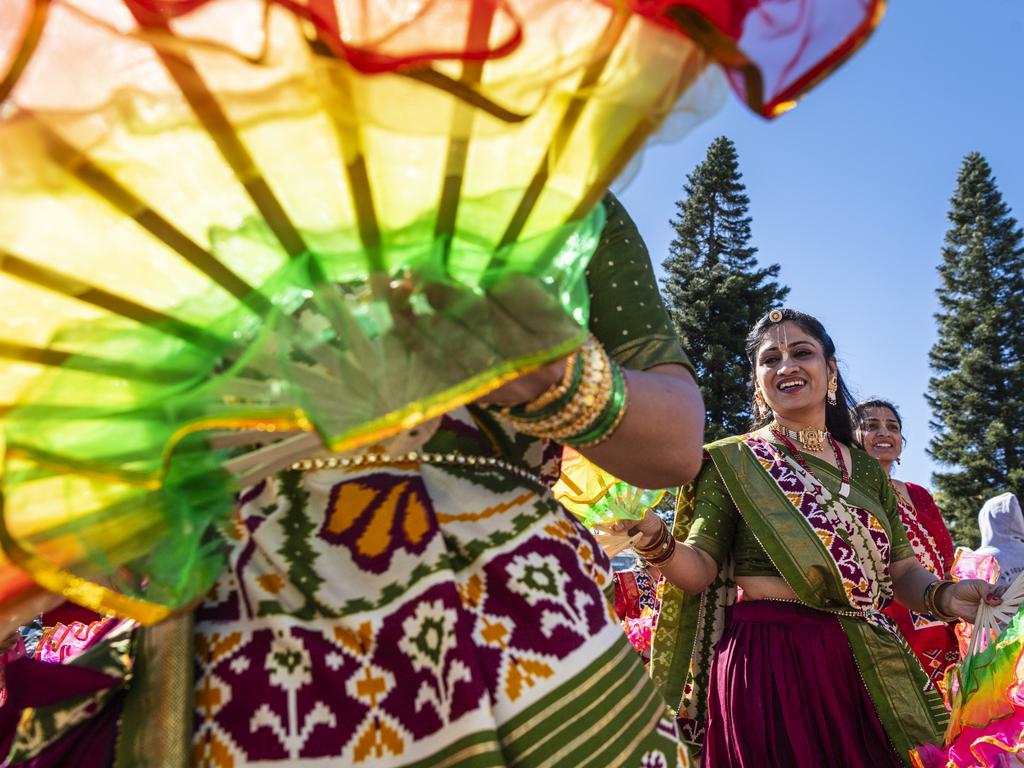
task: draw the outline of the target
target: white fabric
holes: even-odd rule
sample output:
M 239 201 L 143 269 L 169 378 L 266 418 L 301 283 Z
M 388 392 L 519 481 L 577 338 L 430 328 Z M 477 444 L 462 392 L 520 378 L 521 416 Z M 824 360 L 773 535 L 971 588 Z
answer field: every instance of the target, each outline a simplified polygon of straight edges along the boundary
M 979 525 L 981 533 L 981 547 L 977 554 L 994 555 L 1000 566 L 1001 570 L 997 585 L 1009 585 L 1019 574 L 1024 573 L 1024 515 L 1017 497 L 1011 493 L 1004 493 L 985 502 L 979 514 Z

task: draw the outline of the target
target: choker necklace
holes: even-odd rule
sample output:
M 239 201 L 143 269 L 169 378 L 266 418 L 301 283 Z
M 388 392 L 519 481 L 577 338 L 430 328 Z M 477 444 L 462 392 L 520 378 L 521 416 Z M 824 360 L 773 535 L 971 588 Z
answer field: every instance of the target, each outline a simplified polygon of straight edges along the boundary
M 840 481 L 839 496 L 844 499 L 848 498 L 851 489 L 850 476 L 840 446 L 831 434 L 825 430 L 824 434 L 830 445 L 841 477 Z M 781 426 L 774 422 L 771 427 L 772 432 L 783 444 L 804 471 L 809 475 L 814 476 L 803 457 L 787 435 L 780 431 Z M 800 435 L 792 430 L 784 430 L 788 433 Z M 818 430 L 810 430 L 814 432 L 822 432 Z
M 787 428 L 782 425 L 775 419 L 770 426 L 771 431 L 784 435 L 790 439 L 798 440 L 805 451 L 815 453 L 823 451 L 825 447 L 826 441 L 830 436 L 829 431 L 815 429 L 808 427 L 798 431 Z

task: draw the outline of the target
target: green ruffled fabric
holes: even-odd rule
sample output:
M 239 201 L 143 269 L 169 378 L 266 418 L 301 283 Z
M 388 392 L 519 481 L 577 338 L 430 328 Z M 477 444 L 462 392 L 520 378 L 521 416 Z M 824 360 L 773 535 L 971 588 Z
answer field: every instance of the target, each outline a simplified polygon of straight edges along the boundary
M 229 533 L 238 482 L 222 466 L 243 448 L 212 449 L 209 430 L 308 421 L 327 446 L 343 450 L 379 439 L 476 397 L 503 380 L 574 349 L 587 333 L 588 297 L 584 272 L 605 223 L 601 206 L 583 220 L 494 252 L 462 232 L 457 249 L 446 238 L 424 241 L 418 224 L 388 244 L 408 267 L 394 274 L 358 275 L 366 255 L 331 249 L 331 237 L 306 236 L 325 250 L 288 259 L 248 297 L 211 324 L 189 325 L 179 319 L 200 316 L 220 297 L 205 294 L 170 314 L 177 320 L 144 325 L 122 318 L 68 328 L 49 345 L 68 354 L 61 366 L 50 370 L 27 402 L 4 420 L 7 456 L 3 475 L 5 548 L 14 561 L 31 572 L 41 563 L 113 591 L 173 609 L 186 607 L 205 593 L 223 570 L 222 536 Z M 218 247 L 235 255 L 247 249 L 263 260 L 276 243 L 258 224 L 250 223 L 234 232 L 217 235 Z M 112 609 L 66 590 L 64 594 L 97 609 Z

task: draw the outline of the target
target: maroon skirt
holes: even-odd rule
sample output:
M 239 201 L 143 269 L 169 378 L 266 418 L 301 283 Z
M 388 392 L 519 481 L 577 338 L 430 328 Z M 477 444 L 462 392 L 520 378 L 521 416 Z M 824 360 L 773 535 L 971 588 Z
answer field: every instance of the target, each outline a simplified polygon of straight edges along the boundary
M 901 761 L 889 742 L 859 674 L 845 633 L 836 617 L 798 604 L 773 601 L 748 601 L 733 606 L 710 670 L 709 714 L 703 764 L 708 768 L 883 768 L 899 768 Z

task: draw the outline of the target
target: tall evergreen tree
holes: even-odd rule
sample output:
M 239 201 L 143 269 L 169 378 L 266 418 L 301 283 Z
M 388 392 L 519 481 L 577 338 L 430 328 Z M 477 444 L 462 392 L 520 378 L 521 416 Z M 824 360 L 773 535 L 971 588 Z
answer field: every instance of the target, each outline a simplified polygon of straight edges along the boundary
M 676 234 L 663 265 L 666 275 L 662 284 L 673 322 L 696 368 L 708 416 L 707 439 L 711 440 L 747 430 L 750 422 L 750 372 L 744 351 L 744 340 L 751 326 L 769 310 L 779 306 L 790 290 L 776 282 L 780 268 L 776 263 L 762 269 L 755 256 L 757 249 L 751 246 L 751 218 L 748 214 L 749 199 L 742 181 L 735 144 L 723 135 L 711 143 L 704 161 L 690 173 L 684 186 L 685 198 L 676 203 L 677 212 L 671 222 Z
M 933 479 L 945 502 L 945 512 L 950 516 L 956 542 L 974 547 L 979 541 L 977 514 L 983 500 L 1007 489 L 1019 494 L 1024 487 L 1024 234 L 1004 202 L 987 161 L 976 151 L 964 157 L 948 216 L 951 225 L 946 234 L 939 272 L 942 284 L 937 292 L 941 311 L 936 314 L 938 338 L 929 355 L 935 376 L 930 379 L 927 399 L 933 410 L 930 455 L 951 470 L 934 474 Z

